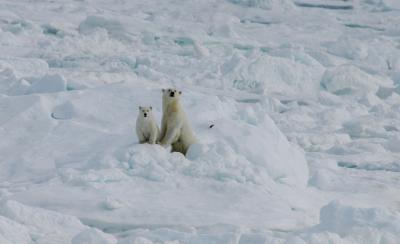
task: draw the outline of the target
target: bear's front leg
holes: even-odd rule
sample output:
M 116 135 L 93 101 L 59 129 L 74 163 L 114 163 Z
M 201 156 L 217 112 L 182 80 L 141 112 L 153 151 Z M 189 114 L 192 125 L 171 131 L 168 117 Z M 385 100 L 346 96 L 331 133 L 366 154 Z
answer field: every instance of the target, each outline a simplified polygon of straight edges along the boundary
M 155 130 L 153 133 L 152 132 L 149 138 L 149 144 L 155 144 L 157 142 L 158 136 L 156 132 Z
M 166 120 L 163 116 L 161 123 L 161 129 L 158 136 L 158 140 L 160 143 L 161 144 L 162 139 L 165 137 L 167 125 L 166 127 L 167 122 L 166 124 Z
M 146 142 L 146 138 L 143 133 L 139 132 L 137 133 L 139 141 L 140 144 L 144 144 Z
M 167 127 L 167 129 L 164 138 L 163 137 L 160 143 L 162 146 L 166 147 L 172 144 L 177 137 L 180 130 L 180 126 L 178 125 L 174 127 Z

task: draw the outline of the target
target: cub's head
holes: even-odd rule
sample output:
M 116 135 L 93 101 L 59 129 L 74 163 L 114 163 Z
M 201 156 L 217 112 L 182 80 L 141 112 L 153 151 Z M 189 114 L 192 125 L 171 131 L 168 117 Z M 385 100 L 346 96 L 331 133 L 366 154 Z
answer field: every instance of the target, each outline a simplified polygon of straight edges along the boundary
M 163 100 L 165 100 L 170 101 L 179 99 L 182 93 L 183 92 L 172 88 L 168 88 L 166 89 L 162 89 L 163 96 Z
M 149 118 L 151 115 L 152 107 L 150 106 L 151 107 L 147 107 L 139 106 L 139 116 L 145 118 Z

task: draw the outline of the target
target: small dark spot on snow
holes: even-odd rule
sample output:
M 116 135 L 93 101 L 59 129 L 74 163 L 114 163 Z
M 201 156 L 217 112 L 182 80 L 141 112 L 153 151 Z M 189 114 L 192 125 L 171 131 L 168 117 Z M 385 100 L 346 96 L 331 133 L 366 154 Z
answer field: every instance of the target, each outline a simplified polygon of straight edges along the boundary
M 347 168 L 357 168 L 357 165 L 353 163 L 349 162 L 343 162 L 341 161 L 337 163 L 338 167 Z
M 372 26 L 364 25 L 352 23 L 348 23 L 343 25 L 349 28 L 367 29 L 369 29 L 377 31 L 383 31 L 386 29 Z
M 309 3 L 299 2 L 295 2 L 295 5 L 299 7 L 312 8 L 319 8 L 333 10 L 351 10 L 355 8 L 351 5 L 331 5 L 327 4 Z
M 309 106 L 309 104 L 307 102 L 303 101 L 298 101 L 298 103 L 297 101 L 298 105 L 303 106 Z
M 192 44 L 194 44 L 192 39 L 185 37 L 181 37 L 177 38 L 173 41 L 180 46 L 194 45 Z
M 269 53 L 271 50 L 271 48 L 267 47 L 260 47 L 260 51 L 264 53 Z
M 242 103 L 256 103 L 260 102 L 260 99 L 256 98 L 250 98 L 246 99 L 238 99 L 235 101 Z

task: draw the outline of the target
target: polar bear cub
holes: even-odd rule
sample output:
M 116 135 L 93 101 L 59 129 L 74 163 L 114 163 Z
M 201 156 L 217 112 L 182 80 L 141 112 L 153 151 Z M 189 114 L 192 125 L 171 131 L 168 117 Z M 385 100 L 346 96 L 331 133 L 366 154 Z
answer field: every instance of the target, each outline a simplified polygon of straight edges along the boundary
M 163 112 L 160 136 L 160 144 L 165 147 L 172 146 L 172 151 L 176 152 L 180 152 L 185 155 L 189 147 L 197 142 L 197 140 L 190 125 L 182 106 L 180 102 L 180 97 L 182 92 L 175 89 L 170 88 L 168 89 L 162 89 L 163 94 L 162 99 Z
M 145 107 L 139 106 L 139 112 L 136 123 L 136 131 L 139 141 L 140 144 L 145 143 L 154 144 L 157 142 L 159 134 L 159 129 L 157 124 L 152 113 L 152 107 Z

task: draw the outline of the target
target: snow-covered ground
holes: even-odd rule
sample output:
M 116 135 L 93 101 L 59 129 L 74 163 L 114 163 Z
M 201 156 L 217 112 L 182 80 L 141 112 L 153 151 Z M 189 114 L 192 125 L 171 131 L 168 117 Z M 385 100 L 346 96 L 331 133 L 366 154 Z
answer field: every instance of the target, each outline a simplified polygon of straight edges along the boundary
M 400 0 L 195 0 L 191 1 L 69 0 L 0 0 L 0 244 L 62 243 L 83 244 L 216 243 L 249 244 L 276 243 L 298 244 L 311 243 L 399 243 L 400 237 Z M 139 105 L 152 106 L 157 120 L 161 118 L 161 88 L 175 87 L 183 91 L 182 102 L 200 143 L 191 148 L 186 158 L 178 153 L 171 153 L 157 145 L 138 145 L 135 130 L 135 123 Z

